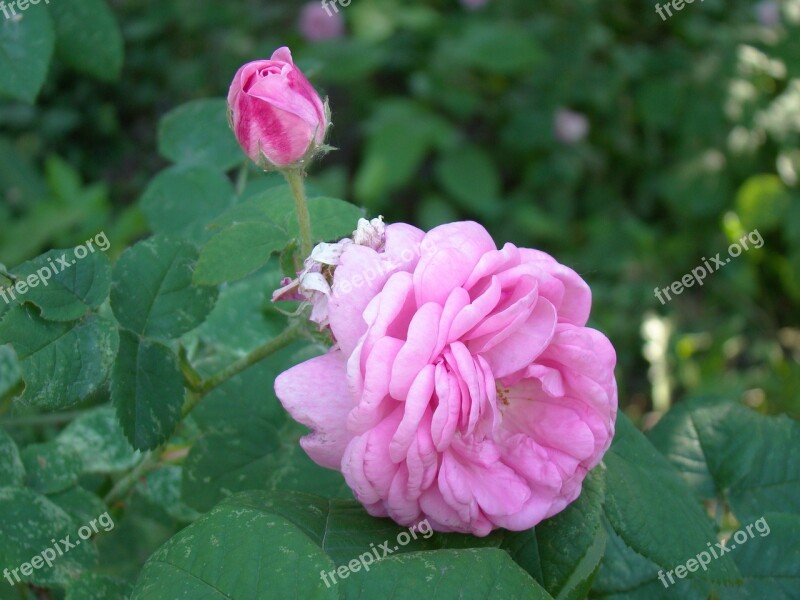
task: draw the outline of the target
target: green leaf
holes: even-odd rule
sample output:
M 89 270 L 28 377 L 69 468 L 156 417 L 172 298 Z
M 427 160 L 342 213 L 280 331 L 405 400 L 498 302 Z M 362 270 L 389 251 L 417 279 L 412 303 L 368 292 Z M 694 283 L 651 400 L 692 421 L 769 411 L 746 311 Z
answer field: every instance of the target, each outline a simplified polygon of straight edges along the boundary
M 468 65 L 490 72 L 509 75 L 529 71 L 543 60 L 543 52 L 535 42 L 535 38 L 524 25 L 511 22 L 484 20 L 474 22 L 457 38 L 445 38 L 436 54 L 440 61 L 446 61 L 451 64 Z
M 68 514 L 76 523 L 87 524 L 107 512 L 107 507 L 99 497 L 78 485 L 76 485 L 60 492 L 48 495 L 49 500 L 58 506 Z M 99 524 L 97 528 L 103 528 Z
M 391 598 L 412 600 L 421 597 L 439 600 L 449 600 L 453 598 L 475 599 L 496 598 L 523 598 L 533 600 L 543 600 L 552 599 L 550 595 L 503 551 L 492 548 L 458 550 L 442 550 L 402 554 L 388 557 L 375 563 L 368 572 L 361 571 L 361 564 L 356 560 L 353 567 L 345 571 L 345 580 L 338 584 L 347 598 L 358 599 Z
M 673 576 L 674 583 L 670 583 L 665 570 L 650 560 L 639 554 L 629 547 L 604 518 L 602 523 L 608 539 L 600 569 L 594 581 L 590 597 L 606 600 L 673 600 L 677 598 L 684 600 L 708 600 L 713 588 L 709 582 L 699 579 L 680 579 Z M 659 571 L 666 583 L 666 587 L 659 578 Z M 684 559 L 694 558 L 696 554 Z
M 111 406 L 104 406 L 92 410 L 72 421 L 59 435 L 57 439 L 60 446 L 77 453 L 81 460 L 81 473 L 99 473 L 103 474 L 119 472 L 129 469 L 139 462 L 140 454 L 131 447 Z
M 273 253 L 283 248 L 293 239 L 298 239 L 299 233 L 294 201 L 288 184 L 273 187 L 250 197 L 218 218 L 213 227 L 222 229 L 203 248 L 195 276 L 195 282 L 204 285 L 213 285 L 242 278 L 266 264 Z M 323 197 L 308 198 L 308 205 L 312 227 L 312 236 L 315 241 L 337 241 L 342 238 L 351 236 L 364 212 L 354 205 L 338 199 Z
M 602 468 L 598 468 L 589 473 L 583 484 L 581 495 L 562 512 L 542 522 L 534 528 L 524 531 L 506 533 L 501 547 L 510 553 L 513 559 L 546 589 L 554 598 L 561 599 L 580 600 L 586 598 L 604 553 L 607 537 L 601 521 L 604 496 L 604 484 Z
M 719 597 L 734 600 L 757 598 L 782 599 L 790 600 L 797 597 L 797 592 L 800 588 L 800 546 L 797 541 L 800 537 L 800 517 L 796 514 L 776 514 L 767 512 L 763 516 L 763 521 L 769 526 L 751 530 L 755 535 L 743 543 L 737 545 L 731 553 L 745 579 L 742 587 L 727 587 Z
M 106 379 L 117 352 L 119 337 L 113 322 L 91 313 L 82 320 L 66 323 L 49 322 L 41 319 L 33 308 L 16 306 L 11 309 L 0 322 L 0 341 L 9 342 L 13 345 L 19 360 L 25 385 L 22 401 L 41 408 L 50 409 L 59 409 L 71 406 L 93 394 Z
M 667 413 L 650 433 L 652 442 L 684 476 L 697 493 L 707 498 L 715 498 L 720 494 L 724 494 L 738 520 L 744 523 L 753 520 L 768 512 L 785 512 L 800 513 L 800 424 L 785 416 L 767 417 L 736 403 L 719 399 L 699 399 L 678 404 Z
M 97 573 L 86 572 L 68 586 L 66 590 L 65 600 L 127 600 L 131 590 L 131 585 L 119 579 L 105 575 L 95 574 Z
M 293 196 L 288 185 L 275 185 L 263 191 L 252 195 L 217 219 L 213 226 L 219 228 L 241 223 L 255 222 L 260 223 L 266 222 L 276 225 L 282 231 L 284 245 L 299 236 L 299 228 Z M 364 217 L 364 210 L 343 200 L 310 194 L 307 202 L 312 226 L 312 236 L 315 241 L 337 241 L 344 237 L 350 237 L 357 226 L 358 219 Z
M 464 209 L 485 217 L 496 216 L 500 207 L 501 184 L 499 175 L 490 157 L 478 147 L 469 145 L 454 148 L 444 153 L 436 163 L 436 175 L 441 186 Z
M 706 543 L 716 540 L 716 534 L 699 501 L 665 458 L 652 446 L 623 413 L 619 411 L 617 419 L 617 432 L 612 447 L 603 459 L 607 467 L 605 513 L 614 529 L 628 546 L 665 569 L 672 569 L 706 548 Z M 696 576 L 719 582 L 731 582 L 739 578 L 739 573 L 729 556 L 722 556 L 710 564 L 707 572 Z
M 791 203 L 791 197 L 779 176 L 772 174 L 761 174 L 751 176 L 741 186 L 736 195 L 736 207 L 744 228 L 748 231 L 758 228 L 767 229 L 776 227 L 783 221 Z
M 454 138 L 453 130 L 449 123 L 417 103 L 404 100 L 394 100 L 382 103 L 378 112 L 371 120 L 364 158 L 355 181 L 355 193 L 357 201 L 372 206 L 386 206 L 389 201 L 388 195 L 409 182 L 419 168 L 424 158 L 432 148 L 452 142 Z
M 78 542 L 77 526 L 68 514 L 45 497 L 27 488 L 0 487 L 0 566 L 16 569 L 49 548 L 55 557 L 50 568 L 44 563 L 27 576 L 18 571 L 20 579 L 42 586 L 65 585 L 81 572 L 96 563 L 96 552 L 93 544 L 85 541 L 59 556 L 53 548 L 55 539 L 60 549 L 64 549 L 62 542 L 68 535 L 72 544 Z
M 90 75 L 104 81 L 115 81 L 119 76 L 122 68 L 124 55 L 124 45 L 121 31 L 112 12 L 104 0 L 70 0 L 64 3 L 53 0 L 48 5 L 53 17 L 57 36 L 56 51 L 59 58 L 66 64 L 80 72 Z
M 21 453 L 22 460 L 27 474 L 26 484 L 40 493 L 49 494 L 60 492 L 72 487 L 77 481 L 81 465 L 80 457 L 73 451 L 60 447 L 55 441 L 41 444 L 33 444 L 24 448 Z
M 202 249 L 194 276 L 194 282 L 199 285 L 213 286 L 224 282 L 233 281 L 249 275 L 268 262 L 272 254 L 283 247 L 286 241 L 279 228 L 269 222 L 248 222 L 234 224 L 217 234 Z
M 112 400 L 124 432 L 134 448 L 142 450 L 155 448 L 171 435 L 180 419 L 185 393 L 182 375 L 173 352 L 166 346 L 156 341 L 142 338 L 126 330 L 120 332 L 120 344 L 119 355 L 113 370 L 111 385 Z
M 137 490 L 142 496 L 161 508 L 172 517 L 180 521 L 191 522 L 200 517 L 199 513 L 188 506 L 181 500 L 181 481 L 184 468 L 177 466 L 165 466 L 149 473 L 143 482 L 137 486 Z
M 215 288 L 194 286 L 191 280 L 197 257 L 197 250 L 188 243 L 157 236 L 136 244 L 123 253 L 115 266 L 112 279 L 111 306 L 120 324 L 134 332 L 158 339 L 169 339 L 177 337 L 202 323 L 215 304 L 218 292 Z
M 205 376 L 210 376 L 260 346 L 267 340 L 276 336 L 286 328 L 286 320 L 284 316 L 266 309 L 271 303 L 272 290 L 277 289 L 282 278 L 281 274 L 275 270 L 266 269 L 252 276 L 223 287 L 215 307 L 203 324 L 181 338 L 181 343 L 187 350 L 191 365 Z M 266 380 L 260 384 L 255 393 L 261 401 L 264 389 L 271 389 L 273 382 Z M 262 365 L 275 362 L 273 357 L 261 365 L 261 369 L 253 369 L 246 372 L 267 372 Z M 208 399 L 217 395 L 216 390 Z M 202 405 L 208 405 L 205 399 Z M 193 415 L 198 415 L 197 408 Z
M 11 345 L 0 345 L 0 398 L 4 397 L 9 394 L 19 381 L 21 377 L 19 362 Z M 0 304 L 0 320 L 2 320 L 5 308 Z
M 301 427 L 288 425 L 288 429 L 279 433 L 271 423 L 262 417 L 252 415 L 218 431 L 211 432 L 199 440 L 192 448 L 185 463 L 182 484 L 182 495 L 186 503 L 200 511 L 207 511 L 221 500 L 237 492 L 251 490 L 288 490 L 309 492 L 321 495 L 336 495 L 341 489 L 347 489 L 340 473 L 320 467 L 308 458 L 299 446 L 298 439 L 306 433 Z
M 220 171 L 226 171 L 247 159 L 237 142 L 229 126 L 227 115 L 228 108 L 226 100 L 221 98 L 194 100 L 171 111 L 160 120 L 158 134 L 158 148 L 162 156 L 178 164 L 208 167 Z
M 13 486 L 22 485 L 25 477 L 25 469 L 17 446 L 14 441 L 4 429 L 0 427 L 0 481 L 5 485 Z
M 111 281 L 111 268 L 107 257 L 97 249 L 82 258 L 77 257 L 73 248 L 68 250 L 52 250 L 16 268 L 13 273 L 21 280 L 27 281 L 28 289 L 24 295 L 18 295 L 19 301 L 30 302 L 39 308 L 44 319 L 55 321 L 70 321 L 80 318 L 90 309 L 97 308 L 108 297 Z M 36 287 L 30 287 L 33 282 Z
M 140 205 L 147 218 L 151 230 L 155 233 L 161 233 L 200 242 L 207 240 L 212 235 L 206 228 L 207 224 L 231 206 L 234 194 L 233 186 L 224 175 L 208 167 L 169 167 L 162 171 L 151 181 L 140 199 Z
M 238 429 L 221 431 L 204 436 L 192 448 L 185 463 L 182 481 L 182 497 L 189 506 L 202 512 L 208 511 L 222 499 L 240 491 L 261 489 L 270 472 L 276 468 L 276 458 L 281 446 L 277 432 L 268 421 L 252 417 Z
M 297 526 L 271 511 L 262 503 L 247 501 L 248 497 L 243 501 L 235 497 L 222 504 L 172 538 L 146 562 L 130 599 L 140 600 L 187 597 L 200 599 L 225 598 L 247 600 L 258 598 L 283 598 L 334 599 L 340 597 L 335 589 L 327 590 L 316 574 L 335 567 L 321 549 Z
M 55 41 L 52 21 L 46 6 L 31 6 L 22 16 L 19 12 L 16 17 L 0 20 L 0 94 L 16 100 L 32 103 L 36 98 L 45 80 L 52 55 Z

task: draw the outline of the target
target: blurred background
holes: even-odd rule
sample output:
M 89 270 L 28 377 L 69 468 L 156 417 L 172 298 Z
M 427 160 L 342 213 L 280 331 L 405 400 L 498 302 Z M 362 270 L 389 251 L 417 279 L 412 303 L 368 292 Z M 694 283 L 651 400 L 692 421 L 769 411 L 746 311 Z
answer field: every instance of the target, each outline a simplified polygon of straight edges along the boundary
M 369 214 L 428 228 L 451 220 L 474 219 L 485 225 L 499 244 L 508 241 L 545 250 L 583 276 L 595 292 L 591 324 L 609 335 L 618 352 L 621 402 L 631 416 L 651 420 L 681 398 L 713 394 L 743 401 L 762 413 L 800 412 L 800 1 L 707 0 L 690 4 L 662 20 L 651 1 L 552 0 L 353 0 L 344 8 L 278 0 L 110 0 L 107 10 L 56 20 L 56 26 L 108 35 L 107 54 L 77 60 L 80 36 L 60 36 L 39 93 L 9 92 L 9 71 L 0 75 L 5 97 L 0 103 L 0 260 L 8 269 L 52 247 L 71 247 L 104 229 L 117 253 L 150 230 L 138 201 L 167 162 L 158 156 L 158 122 L 165 113 L 189 100 L 224 97 L 237 66 L 287 44 L 314 85 L 330 98 L 334 125 L 329 143 L 338 148 L 312 169 L 311 180 L 316 189 L 366 207 Z M 765 241 L 663 305 L 653 292 L 670 284 L 756 228 Z M 28 7 L 26 26 L 37 27 L 36 7 Z

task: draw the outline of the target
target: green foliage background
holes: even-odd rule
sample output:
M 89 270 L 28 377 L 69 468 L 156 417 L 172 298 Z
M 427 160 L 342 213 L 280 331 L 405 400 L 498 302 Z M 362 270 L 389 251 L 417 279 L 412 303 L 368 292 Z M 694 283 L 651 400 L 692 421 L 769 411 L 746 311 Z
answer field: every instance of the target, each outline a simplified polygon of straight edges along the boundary
M 66 599 L 128 597 L 159 598 L 217 588 L 234 597 L 373 597 L 394 586 L 436 576 L 445 599 L 472 577 L 474 598 L 497 592 L 546 598 L 763 597 L 795 597 L 798 585 L 800 356 L 800 1 L 782 1 L 779 25 L 760 25 L 756 3 L 738 0 L 694 2 L 663 22 L 649 2 L 491 0 L 482 10 L 468 11 L 453 0 L 355 0 L 341 11 L 348 32 L 341 39 L 312 43 L 299 35 L 297 2 L 241 0 L 50 0 L 0 24 L 0 263 L 14 276 L 33 272 L 52 248 L 72 248 L 104 230 L 112 247 L 65 276 L 59 288 L 29 294 L 26 304 L 0 307 L 0 567 L 13 567 L 109 507 L 119 526 L 35 583 Z M 410 545 L 366 578 L 353 578 L 332 590 L 321 587 L 315 573 L 334 568 L 401 530 L 361 513 L 338 475 L 313 466 L 295 443 L 303 430 L 288 419 L 270 392 L 280 370 L 325 350 L 318 340 L 299 341 L 213 390 L 197 405 L 190 382 L 207 380 L 282 331 L 287 321 L 268 301 L 282 274 L 274 253 L 292 251 L 291 199 L 281 181 L 247 166 L 227 127 L 223 97 L 237 66 L 289 44 L 296 62 L 330 99 L 334 124 L 329 142 L 338 148 L 312 169 L 309 189 L 317 239 L 346 236 L 365 206 L 366 214 L 428 227 L 465 217 L 482 222 L 498 241 L 543 249 L 584 276 L 595 294 L 591 324 L 608 334 L 617 349 L 621 407 L 632 420 L 648 431 L 649 442 L 623 415 L 603 472 L 593 472 L 578 503 L 529 533 L 497 532 L 484 540 L 448 534 Z M 766 515 L 774 533 L 666 591 L 654 574 L 691 558 L 715 537 Z M 765 241 L 663 306 L 653 294 L 756 228 Z M 588 137 L 570 144 L 555 136 L 554 116 L 564 107 L 587 116 Z M 231 573 L 259 568 L 257 557 L 280 544 L 292 551 L 269 560 L 271 576 L 263 582 L 236 581 Z M 115 492 L 136 465 L 144 466 L 124 496 Z M 34 535 L 12 528 L 20 518 L 39 523 Z M 154 282 L 165 278 L 178 295 L 163 296 Z

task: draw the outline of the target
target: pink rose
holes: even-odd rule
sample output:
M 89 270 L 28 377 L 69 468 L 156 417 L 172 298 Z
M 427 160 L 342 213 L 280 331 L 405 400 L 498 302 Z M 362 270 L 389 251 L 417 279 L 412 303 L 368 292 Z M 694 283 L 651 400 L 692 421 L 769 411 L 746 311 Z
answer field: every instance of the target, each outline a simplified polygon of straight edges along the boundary
M 488 0 L 460 0 L 462 6 L 470 10 L 476 10 L 484 7 L 488 2 Z
M 388 225 L 380 248 L 347 243 L 338 259 L 326 308 L 336 345 L 326 354 L 293 367 L 276 378 L 275 393 L 294 418 L 314 430 L 300 441 L 303 448 L 316 463 L 342 472 L 357 498 L 373 516 L 388 516 L 406 527 L 427 518 L 435 530 L 468 532 L 483 537 L 496 527 L 522 531 L 561 511 L 579 495 L 585 474 L 597 464 L 613 439 L 618 394 L 614 377 L 615 351 L 605 336 L 586 326 L 592 295 L 586 283 L 573 271 L 542 252 L 507 244 L 499 251 L 485 229 L 472 221 L 440 226 L 426 233 L 406 224 Z
M 318 0 L 314 0 L 303 6 L 299 20 L 299 29 L 304 38 L 309 41 L 321 41 L 338 38 L 342 36 L 344 32 L 344 20 L 341 14 L 337 12 L 329 14 L 324 7 L 320 4 Z
M 329 114 L 320 97 L 299 69 L 294 66 L 290 50 L 286 47 L 282 47 L 274 52 L 270 60 L 258 60 L 243 65 L 236 73 L 228 94 L 228 102 L 234 134 L 245 152 L 253 161 L 265 168 L 284 167 L 309 159 L 323 143 L 329 124 Z
M 589 122 L 585 115 L 565 108 L 561 108 L 556 111 L 554 119 L 554 128 L 556 137 L 560 142 L 568 144 L 576 143 L 581 141 L 588 135 L 589 129 Z

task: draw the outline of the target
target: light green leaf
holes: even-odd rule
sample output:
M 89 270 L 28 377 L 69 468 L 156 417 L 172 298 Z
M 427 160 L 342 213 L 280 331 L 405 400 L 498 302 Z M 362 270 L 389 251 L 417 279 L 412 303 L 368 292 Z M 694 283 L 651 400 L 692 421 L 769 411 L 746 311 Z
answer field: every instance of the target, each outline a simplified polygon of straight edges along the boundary
M 4 485 L 13 486 L 22 485 L 25 477 L 25 469 L 17 446 L 14 441 L 4 429 L 0 427 L 0 480 Z
M 95 392 L 106 379 L 117 352 L 119 337 L 114 323 L 92 313 L 80 321 L 61 323 L 45 321 L 38 316 L 34 308 L 18 306 L 11 308 L 0 323 L 0 342 L 11 342 L 19 359 L 25 386 L 22 401 L 41 408 L 52 409 L 66 408 L 86 398 Z
M 59 445 L 77 453 L 81 460 L 81 473 L 113 473 L 127 470 L 139 462 L 140 454 L 131 447 L 111 406 L 104 406 L 95 409 L 75 419 L 60 433 L 57 439 Z
M 0 20 L 0 94 L 16 100 L 33 103 L 45 80 L 55 44 L 53 25 L 49 12 L 45 6 L 33 6 L 25 13 Z
M 197 250 L 188 243 L 157 236 L 136 244 L 123 253 L 114 268 L 111 296 L 111 306 L 120 324 L 134 332 L 158 339 L 169 339 L 177 337 L 202 323 L 215 304 L 218 292 L 215 288 L 194 286 L 191 280 L 197 257 Z
M 166 346 L 158 342 L 140 337 L 126 330 L 120 332 L 120 349 L 118 358 L 114 366 L 111 383 L 112 400 L 124 432 L 134 448 L 142 450 L 154 448 L 166 440 L 173 432 L 180 418 L 185 393 L 182 375 L 173 352 Z
M 137 491 L 151 502 L 161 508 L 172 517 L 180 521 L 188 522 L 193 521 L 200 517 L 200 513 L 187 506 L 181 499 L 181 483 L 182 473 L 185 467 L 173 466 L 165 466 L 149 473 L 143 482 L 137 486 Z
M 20 454 L 27 474 L 26 484 L 40 493 L 49 494 L 60 492 L 72 487 L 77 481 L 80 472 L 81 462 L 76 452 L 60 447 L 55 441 L 39 444 L 33 444 L 25 447 Z
M 500 208 L 499 200 L 501 193 L 501 184 L 499 175 L 494 164 L 487 154 L 477 146 L 465 145 L 448 150 L 437 160 L 435 172 L 441 186 L 461 207 L 478 215 L 489 217 L 495 216 Z
M 48 5 L 53 17 L 57 36 L 56 51 L 60 60 L 78 71 L 92 76 L 104 81 L 113 81 L 118 78 L 123 65 L 124 49 L 122 34 L 113 13 L 104 0 L 70 0 L 64 3 L 53 0 Z
M 204 166 L 224 172 L 247 159 L 237 142 L 229 126 L 227 115 L 228 108 L 226 100 L 221 98 L 194 100 L 172 110 L 160 120 L 158 135 L 158 145 L 160 154 L 166 158 L 182 165 Z
M 18 574 L 21 579 L 42 586 L 65 585 L 82 571 L 94 565 L 97 557 L 93 544 L 87 541 L 79 542 L 77 531 L 79 525 L 75 524 L 68 514 L 45 497 L 27 488 L 0 487 L 0 565 L 14 570 L 49 548 L 56 557 L 49 568 L 45 562 L 26 577 L 20 570 Z M 51 540 L 55 539 L 61 550 L 65 549 L 62 541 L 68 536 L 68 542 L 76 545 L 61 556 L 57 555 Z
M 131 585 L 119 579 L 105 575 L 95 574 L 97 573 L 86 572 L 68 586 L 66 592 L 65 600 L 127 600 L 131 590 Z

